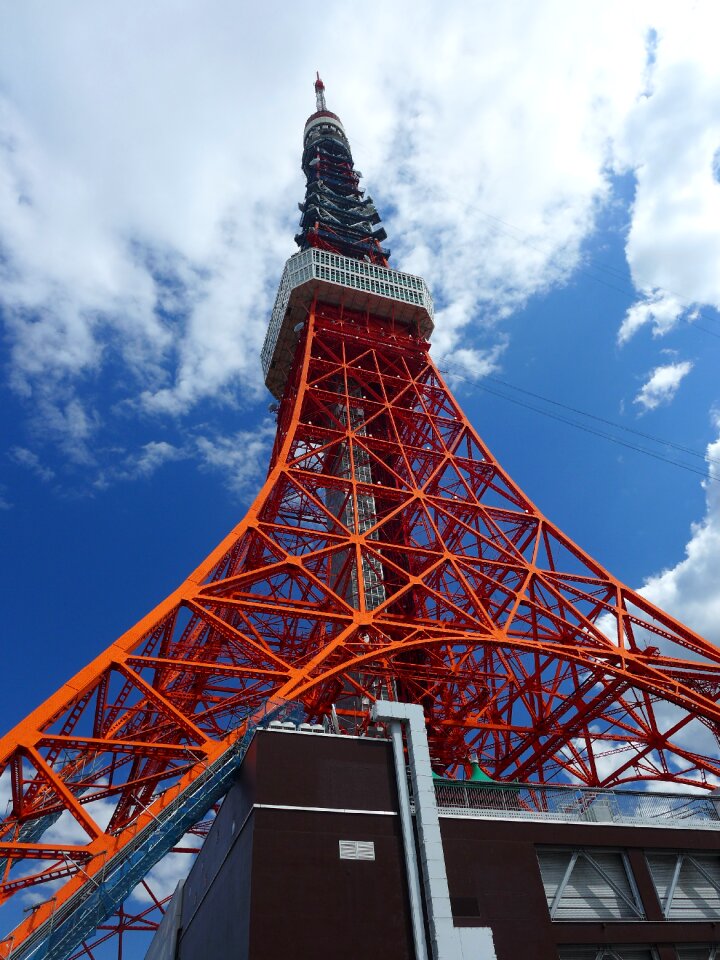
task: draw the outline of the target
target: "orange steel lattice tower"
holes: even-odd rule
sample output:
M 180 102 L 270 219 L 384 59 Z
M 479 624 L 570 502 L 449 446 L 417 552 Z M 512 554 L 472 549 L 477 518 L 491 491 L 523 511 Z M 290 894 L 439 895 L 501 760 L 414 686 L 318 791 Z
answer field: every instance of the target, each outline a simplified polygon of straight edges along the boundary
M 612 785 L 648 780 L 712 788 L 720 775 L 716 741 L 720 725 L 720 650 L 622 584 L 545 518 L 496 461 L 465 417 L 428 354 L 434 307 L 423 279 L 390 269 L 375 206 L 361 189 L 342 124 L 325 106 L 323 84 L 317 78 L 317 110 L 305 124 L 303 164 L 308 183 L 296 253 L 286 264 L 262 355 L 268 386 L 279 402 L 277 435 L 266 482 L 243 520 L 179 588 L 3 738 L 0 757 L 12 799 L 2 823 L 0 898 L 55 880 L 54 893 L 0 944 L 0 957 L 65 956 L 222 793 L 231 759 L 262 712 L 297 703 L 306 719 L 359 733 L 367 726 L 370 703 L 380 697 L 422 704 L 437 771 L 462 777 L 472 755 L 491 779 Z M 46 843 L 45 831 L 68 812 L 85 834 L 84 843 Z M 98 800 L 112 813 L 98 823 Z

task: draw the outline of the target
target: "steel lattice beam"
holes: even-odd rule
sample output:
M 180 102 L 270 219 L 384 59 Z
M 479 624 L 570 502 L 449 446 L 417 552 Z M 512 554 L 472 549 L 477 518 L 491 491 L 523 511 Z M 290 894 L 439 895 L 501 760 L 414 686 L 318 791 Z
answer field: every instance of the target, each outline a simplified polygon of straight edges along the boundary
M 176 590 L 0 741 L 0 770 L 11 795 L 10 809 L 0 823 L 0 901 L 43 883 L 63 884 L 0 944 L 0 960 L 19 955 L 53 917 L 67 918 L 86 891 L 100 889 L 116 864 L 133 852 L 142 870 L 152 859 L 141 839 L 192 795 L 185 817 L 203 815 L 194 788 L 223 763 L 268 703 L 299 702 L 310 721 L 337 715 L 344 730 L 363 731 L 372 701 L 398 699 L 423 705 L 434 762 L 447 775 L 466 768 L 473 753 L 489 777 L 608 786 L 643 780 L 711 787 L 720 776 L 720 651 L 620 582 L 550 522 L 508 476 L 464 416 L 427 352 L 431 301 L 421 280 L 386 269 L 380 234 L 368 228 L 376 215 L 358 189 L 348 146 L 331 113 L 311 116 L 304 164 L 311 188 L 303 210 L 302 260 L 288 262 L 265 355 L 269 380 L 280 399 L 276 439 L 267 480 L 244 519 Z M 47 844 L 42 836 L 65 813 L 87 834 L 85 843 Z M 146 926 L 144 913 L 121 912 L 110 927 L 119 933 Z M 318 171 L 337 180 L 334 196 L 318 213 Z M 112 809 L 104 828 L 92 814 L 99 801 Z M 341 224 L 333 224 L 344 191 L 350 191 Z M 367 253 L 355 263 L 345 256 L 355 245 Z M 92 957 L 92 946 L 74 943 Z

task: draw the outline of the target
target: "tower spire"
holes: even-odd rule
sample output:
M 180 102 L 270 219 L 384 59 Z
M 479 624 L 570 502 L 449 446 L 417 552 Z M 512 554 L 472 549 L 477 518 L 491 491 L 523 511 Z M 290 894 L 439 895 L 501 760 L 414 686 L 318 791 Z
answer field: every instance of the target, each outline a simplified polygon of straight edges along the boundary
M 315 86 L 317 111 L 309 117 L 305 125 L 302 167 L 307 181 L 305 201 L 298 206 L 301 212 L 300 231 L 295 239 L 302 250 L 315 247 L 381 266 L 387 266 L 390 251 L 381 245 L 388 235 L 382 227 L 375 228 L 381 221 L 371 197 L 367 197 L 359 185 L 361 174 L 355 170 L 350 145 L 339 117 L 327 109 L 324 83 L 317 72 Z
M 316 80 L 314 85 L 316 96 L 316 106 L 317 112 L 325 111 L 327 108 L 325 98 L 325 86 L 318 72 L 316 72 Z

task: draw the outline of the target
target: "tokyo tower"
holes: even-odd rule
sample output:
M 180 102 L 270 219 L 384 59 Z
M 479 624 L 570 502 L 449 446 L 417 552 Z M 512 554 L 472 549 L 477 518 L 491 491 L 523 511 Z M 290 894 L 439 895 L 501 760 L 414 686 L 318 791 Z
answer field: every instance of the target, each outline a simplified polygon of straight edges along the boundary
M 720 650 L 625 586 L 551 523 L 509 477 L 468 422 L 429 355 L 434 303 L 423 279 L 391 269 L 379 214 L 360 184 L 343 124 L 327 107 L 320 77 L 315 83 L 317 108 L 305 125 L 302 164 L 307 183 L 295 253 L 285 265 L 262 354 L 267 386 L 277 401 L 277 432 L 266 482 L 244 518 L 176 590 L 1 739 L 0 772 L 9 799 L 0 834 L 0 903 L 31 890 L 42 900 L 0 944 L 1 960 L 69 956 L 225 793 L 251 730 L 266 718 L 291 714 L 341 732 L 363 733 L 375 699 L 422 704 L 435 768 L 446 776 L 464 777 L 476 762 L 487 779 L 611 786 L 646 780 L 713 789 L 720 777 Z M 73 843 L 47 839 L 62 817 L 73 826 Z

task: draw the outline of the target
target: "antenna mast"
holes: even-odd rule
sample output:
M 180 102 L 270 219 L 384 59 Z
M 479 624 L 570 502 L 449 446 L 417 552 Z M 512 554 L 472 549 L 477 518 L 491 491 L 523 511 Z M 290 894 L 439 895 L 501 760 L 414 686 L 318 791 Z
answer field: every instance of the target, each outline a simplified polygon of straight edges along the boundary
M 325 86 L 319 75 L 319 72 L 316 72 L 315 90 L 316 94 L 316 104 L 317 112 L 325 111 L 327 110 L 325 98 Z

